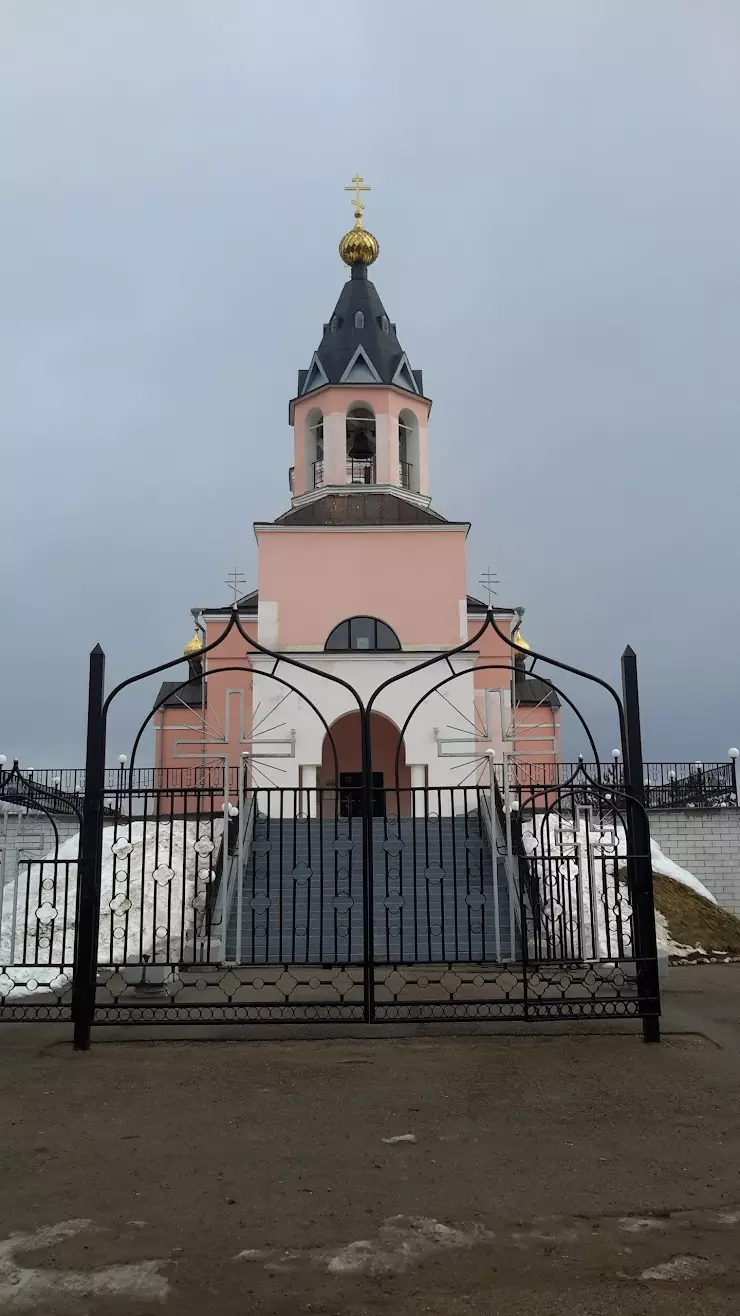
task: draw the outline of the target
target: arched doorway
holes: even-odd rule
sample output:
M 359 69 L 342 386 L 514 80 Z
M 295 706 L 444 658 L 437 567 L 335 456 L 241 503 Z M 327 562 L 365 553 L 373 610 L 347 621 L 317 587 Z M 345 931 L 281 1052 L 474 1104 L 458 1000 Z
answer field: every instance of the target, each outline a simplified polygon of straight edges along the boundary
M 405 750 L 402 742 L 399 758 L 398 777 L 396 782 L 396 754 L 400 737 L 399 730 L 393 722 L 382 714 L 371 712 L 372 767 L 373 771 L 373 812 L 375 816 L 384 816 L 388 813 L 408 813 L 410 774 L 406 763 Z M 324 739 L 319 781 L 322 787 L 338 790 L 340 815 L 358 816 L 361 812 L 362 784 L 361 729 L 359 712 L 351 712 L 339 718 L 331 727 L 337 754 L 339 769 L 339 781 L 335 780 L 335 764 L 328 735 Z M 396 787 L 401 792 L 400 801 L 396 795 Z

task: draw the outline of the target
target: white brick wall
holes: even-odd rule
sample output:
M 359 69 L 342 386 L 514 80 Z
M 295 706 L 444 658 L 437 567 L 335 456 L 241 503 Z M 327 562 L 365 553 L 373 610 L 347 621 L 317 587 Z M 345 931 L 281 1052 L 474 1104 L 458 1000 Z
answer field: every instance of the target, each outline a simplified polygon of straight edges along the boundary
M 667 857 L 690 871 L 706 885 L 721 905 L 740 917 L 740 808 L 718 809 L 651 810 L 649 816 L 651 835 Z
M 41 858 L 54 849 L 54 833 L 50 821 L 42 816 L 9 809 L 0 814 L 0 881 L 4 884 L 16 878 L 19 859 Z M 60 845 L 80 829 L 76 817 L 55 816 Z

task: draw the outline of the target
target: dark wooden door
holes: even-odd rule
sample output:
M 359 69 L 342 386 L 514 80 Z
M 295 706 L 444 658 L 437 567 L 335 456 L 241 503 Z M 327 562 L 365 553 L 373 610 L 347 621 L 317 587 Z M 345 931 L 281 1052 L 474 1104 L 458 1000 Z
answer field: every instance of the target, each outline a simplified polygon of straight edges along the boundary
M 345 817 L 361 817 L 363 806 L 362 790 L 363 786 L 363 774 L 359 772 L 342 772 L 340 776 L 340 816 Z M 372 795 L 372 811 L 374 817 L 385 817 L 385 805 L 384 778 L 382 772 L 372 772 L 372 779 L 373 790 Z

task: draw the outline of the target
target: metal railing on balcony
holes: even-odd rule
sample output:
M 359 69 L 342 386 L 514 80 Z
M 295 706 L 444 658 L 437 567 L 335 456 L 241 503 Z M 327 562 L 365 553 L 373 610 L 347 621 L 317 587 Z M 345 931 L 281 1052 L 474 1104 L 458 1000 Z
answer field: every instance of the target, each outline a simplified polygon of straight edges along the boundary
M 740 806 L 740 773 L 734 755 L 729 762 L 643 762 L 646 804 L 649 809 L 684 808 L 724 808 Z M 0 765 L 0 801 L 31 808 L 37 803 L 51 810 L 66 812 L 71 799 L 81 806 L 85 787 L 85 768 L 21 768 L 16 765 L 15 771 Z M 231 765 L 225 780 L 224 763 L 206 762 L 195 766 L 162 768 L 117 766 L 105 769 L 105 789 L 125 794 L 130 790 L 223 790 L 227 780 L 231 793 L 238 789 L 238 768 Z M 540 791 L 544 800 L 549 786 L 563 791 L 582 768 L 594 780 L 619 788 L 625 781 L 622 761 L 582 762 L 532 762 L 508 758 L 509 789 L 528 798 L 533 788 Z M 499 761 L 495 767 L 499 787 L 503 789 L 503 764 Z
M 313 487 L 316 488 L 324 484 L 324 465 L 323 460 L 318 460 L 313 463 Z
M 717 808 L 738 807 L 740 800 L 737 761 L 733 754 L 729 762 L 643 761 L 643 779 L 646 807 L 650 809 Z M 546 787 L 552 785 L 561 788 L 583 768 L 588 775 L 604 783 L 618 788 L 624 784 L 624 767 L 621 761 L 611 759 L 600 764 L 575 762 L 543 763 L 509 760 L 510 782 L 512 788 Z
M 399 463 L 399 480 L 401 487 L 411 491 L 412 485 L 412 470 L 413 468 L 411 463 L 403 461 Z
M 710 808 L 736 806 L 738 802 L 738 777 L 735 758 L 731 757 L 730 762 L 676 762 L 672 763 L 644 762 L 643 767 L 647 808 Z
M 346 464 L 347 484 L 375 484 L 376 478 L 375 457 L 356 459 L 348 458 Z

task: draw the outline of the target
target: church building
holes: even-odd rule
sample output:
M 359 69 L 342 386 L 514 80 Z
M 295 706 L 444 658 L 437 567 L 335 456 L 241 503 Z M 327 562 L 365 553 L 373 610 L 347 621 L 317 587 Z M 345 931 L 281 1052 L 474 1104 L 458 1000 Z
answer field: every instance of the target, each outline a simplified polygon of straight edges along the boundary
M 456 787 L 487 782 L 490 759 L 542 764 L 558 758 L 560 711 L 558 697 L 489 626 L 471 648 L 452 654 L 481 630 L 489 605 L 468 593 L 466 551 L 469 522 L 442 514 L 434 499 L 434 443 L 430 402 L 422 370 L 413 364 L 368 272 L 379 255 L 379 243 L 363 225 L 362 178 L 353 180 L 355 226 L 340 240 L 339 253 L 349 274 L 307 367 L 298 371 L 296 394 L 288 403 L 293 449 L 288 476 L 290 504 L 276 519 L 256 521 L 257 571 L 256 587 L 242 594 L 234 572 L 236 606 L 243 629 L 263 647 L 301 665 L 291 666 L 252 650 L 235 628 L 213 652 L 201 653 L 223 633 L 233 609 L 227 604 L 193 610 L 197 631 L 186 649 L 192 678 L 183 689 L 183 676 L 162 685 L 154 714 L 156 767 L 164 784 L 168 769 L 191 770 L 194 784 L 206 768 L 240 769 L 253 787 L 300 787 L 337 789 L 345 806 L 360 781 L 360 718 L 352 691 L 324 676 L 338 676 L 366 702 L 380 685 L 403 672 L 374 702 L 371 727 L 373 784 L 379 788 Z M 523 646 L 520 608 L 497 606 L 493 609 L 498 628 Z M 436 440 L 464 446 L 465 433 Z M 331 729 L 338 761 L 334 757 L 326 726 Z M 385 807 L 378 788 L 378 812 Z

